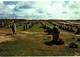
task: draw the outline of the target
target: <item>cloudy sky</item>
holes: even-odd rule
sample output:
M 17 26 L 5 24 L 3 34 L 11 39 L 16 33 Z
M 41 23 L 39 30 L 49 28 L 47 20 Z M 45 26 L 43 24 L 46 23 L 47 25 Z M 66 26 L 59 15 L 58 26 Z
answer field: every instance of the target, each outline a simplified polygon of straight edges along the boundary
M 76 1 L 66 0 L 68 1 L 64 0 L 59 1 L 55 0 L 35 0 L 31 1 L 0 1 L 0 19 L 5 19 L 3 18 L 10 19 L 16 19 L 14 18 L 19 19 L 37 19 L 35 20 L 44 19 L 42 20 L 48 19 L 46 20 L 52 19 L 67 20 L 77 20 L 78 19 L 79 21 L 80 17 L 80 1 Z

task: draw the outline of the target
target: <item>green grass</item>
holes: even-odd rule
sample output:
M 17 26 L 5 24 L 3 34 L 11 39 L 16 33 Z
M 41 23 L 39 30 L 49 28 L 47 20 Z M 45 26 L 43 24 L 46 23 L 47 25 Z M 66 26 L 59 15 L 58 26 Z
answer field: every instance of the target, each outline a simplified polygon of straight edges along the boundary
M 15 41 L 7 42 L 5 42 L 1 43 L 2 47 L 1 50 L 3 51 L 0 51 L 0 55 L 2 55 L 6 56 L 4 55 L 9 56 L 16 55 L 16 56 L 20 55 L 20 56 L 24 55 L 28 56 L 27 55 L 29 56 L 40 55 L 44 56 L 45 54 L 46 56 L 49 55 L 49 56 L 54 55 L 54 56 L 59 55 L 57 56 L 61 55 L 61 56 L 65 55 L 69 56 L 67 55 L 75 55 L 75 52 L 79 54 L 80 52 L 79 53 L 80 49 L 79 50 L 80 46 L 80 42 L 79 44 L 79 48 L 75 49 L 67 48 L 69 47 L 64 45 L 56 46 L 58 45 L 48 46 L 43 43 L 47 41 L 40 39 L 42 38 L 38 38 L 38 40 L 36 37 L 37 40 L 23 40 L 19 39 Z M 76 42 L 77 42 L 77 41 L 76 40 Z M 34 39 L 35 39 L 35 38 L 34 38 Z
M 44 31 L 41 27 L 40 29 L 41 24 L 36 24 L 31 28 L 26 30 L 26 31 L 35 32 L 43 32 Z
M 24 30 L 23 31 L 23 26 L 21 26 L 17 27 L 17 31 L 22 31 L 33 32 L 41 32 L 45 31 L 41 28 L 38 28 L 42 25 L 40 24 L 34 24 L 36 25 L 32 26 L 32 28 Z
M 53 25 L 48 22 L 43 23 L 49 27 L 53 28 Z
M 29 29 L 24 32 L 30 32 L 31 34 L 27 33 L 21 34 L 26 36 L 23 36 L 23 40 L 22 38 L 21 40 L 22 37 L 19 37 L 22 35 L 18 36 L 20 35 L 17 36 L 17 34 L 14 38 L 18 40 L 12 41 L 8 41 L 0 43 L 1 47 L 0 48 L 0 55 L 3 56 L 14 56 L 12 55 L 16 56 L 20 55 L 20 56 L 24 55 L 25 56 L 34 56 L 35 55 L 42 56 L 46 55 L 44 56 L 62 56 L 66 55 L 64 56 L 72 55 L 70 56 L 79 54 L 80 56 L 80 42 L 77 41 L 78 36 L 77 38 L 75 35 L 73 36 L 73 33 L 68 32 L 61 30 L 59 31 L 61 32 L 60 37 L 61 38 L 64 40 L 65 44 L 61 45 L 57 45 L 49 46 L 44 44 L 44 43 L 49 41 L 51 40 L 47 39 L 48 35 L 47 37 L 43 32 L 44 30 L 42 28 L 38 28 L 42 25 L 39 24 L 34 25 L 31 29 Z M 71 43 L 72 42 L 77 43 L 78 44 L 78 48 L 70 48 L 68 47 L 69 43 Z M 19 29 L 17 30 L 22 31 L 22 27 L 21 26 L 16 28 Z M 51 24 L 47 23 L 48 26 L 53 26 Z M 72 39 L 72 37 L 76 38 L 74 39 Z M 33 33 L 36 32 L 38 33 Z
M 22 31 L 23 30 L 23 26 L 19 26 L 18 28 L 17 26 L 17 31 Z

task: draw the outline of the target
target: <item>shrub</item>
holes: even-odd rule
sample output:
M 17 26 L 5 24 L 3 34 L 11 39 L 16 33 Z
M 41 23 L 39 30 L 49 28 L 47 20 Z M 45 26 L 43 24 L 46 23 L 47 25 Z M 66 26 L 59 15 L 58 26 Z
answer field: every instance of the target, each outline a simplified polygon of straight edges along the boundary
M 69 48 L 78 48 L 78 45 L 75 43 L 70 43 L 69 46 Z

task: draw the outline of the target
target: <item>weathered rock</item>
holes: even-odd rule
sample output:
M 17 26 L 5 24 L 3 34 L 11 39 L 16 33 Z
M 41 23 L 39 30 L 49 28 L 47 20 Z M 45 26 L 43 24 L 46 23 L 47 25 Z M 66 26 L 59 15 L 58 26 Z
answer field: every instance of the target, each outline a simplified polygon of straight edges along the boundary
M 12 25 L 12 30 L 13 34 L 16 34 L 16 24 L 14 22 Z
M 26 29 L 28 29 L 27 23 L 26 25 Z
M 27 28 L 29 29 L 30 28 L 30 24 L 27 24 Z
M 1 26 L 4 27 L 5 25 L 4 21 L 3 23 L 2 21 Z
M 71 25 L 69 30 L 70 32 L 74 32 L 73 27 Z
M 78 27 L 77 28 L 77 32 L 76 30 L 75 34 L 80 34 L 80 28 Z
M 23 28 L 23 30 L 26 30 L 26 25 L 24 25 Z
M 8 25 L 7 28 L 11 28 L 11 25 Z
M 58 28 L 59 27 L 54 26 L 56 27 L 53 27 L 52 32 L 53 41 L 52 39 L 53 43 L 56 43 L 58 41 L 60 32 Z
M 45 33 L 46 31 L 49 35 L 50 34 L 52 33 L 52 29 L 50 27 L 46 27 Z

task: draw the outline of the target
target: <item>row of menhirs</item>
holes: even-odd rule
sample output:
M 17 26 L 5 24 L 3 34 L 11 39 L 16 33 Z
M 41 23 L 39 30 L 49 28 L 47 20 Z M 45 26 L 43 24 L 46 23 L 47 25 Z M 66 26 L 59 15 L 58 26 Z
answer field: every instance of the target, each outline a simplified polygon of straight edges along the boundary
M 57 26 L 61 29 L 67 31 L 72 32 L 76 34 L 80 34 L 80 25 L 76 24 L 78 25 L 69 23 L 61 22 L 57 22 L 59 23 L 51 23 L 55 26 Z
M 51 39 L 50 44 L 58 44 L 59 45 L 64 44 L 64 42 L 60 37 L 59 39 L 60 32 L 58 27 L 57 26 L 53 26 L 52 28 L 47 26 L 45 23 L 44 25 L 41 21 L 41 25 L 40 28 L 43 28 L 45 33 L 46 31 L 47 33 L 47 35 L 52 35 L 52 41 Z M 46 42 L 46 44 L 47 44 L 47 43 Z
M 16 34 L 16 27 L 21 26 L 23 26 L 23 29 L 21 30 L 24 30 L 32 28 L 32 26 L 35 24 L 33 22 L 29 22 L 17 23 L 13 21 L 11 25 L 10 26 L 12 29 L 13 34 Z M 20 25 L 19 26 L 19 24 L 20 24 Z
M 0 28 L 1 28 L 7 25 L 6 24 L 5 22 L 4 22 L 0 22 Z
M 33 28 L 31 27 L 35 24 L 32 22 L 27 22 L 29 23 L 24 23 L 23 27 L 23 31 L 24 30 L 31 28 Z

